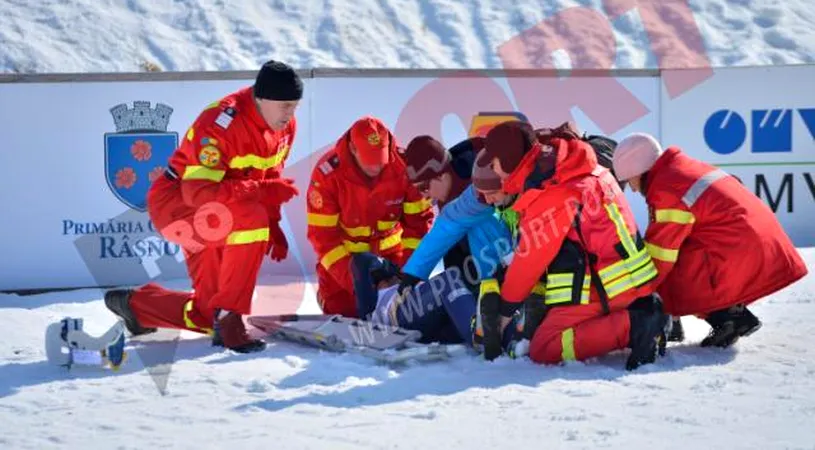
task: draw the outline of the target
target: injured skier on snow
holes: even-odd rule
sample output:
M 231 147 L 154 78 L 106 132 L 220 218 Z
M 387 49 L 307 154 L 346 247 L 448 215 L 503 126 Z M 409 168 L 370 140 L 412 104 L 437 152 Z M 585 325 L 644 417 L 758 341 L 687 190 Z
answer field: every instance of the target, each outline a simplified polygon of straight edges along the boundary
M 471 343 L 471 319 L 476 311 L 476 301 L 461 279 L 460 274 L 454 269 L 449 269 L 416 286 L 405 295 L 400 297 L 397 289 L 400 281 L 398 268 L 389 261 L 370 253 L 358 253 L 353 255 L 351 262 L 351 271 L 353 276 L 358 316 L 373 323 L 400 327 L 419 331 L 423 335 L 419 342 L 460 343 Z
M 455 267 L 450 268 L 415 286 L 404 295 L 399 295 L 398 289 L 400 272 L 398 268 L 388 260 L 369 253 L 358 253 L 353 255 L 351 265 L 359 317 L 376 324 L 395 326 L 418 331 L 423 335 L 419 342 L 427 343 L 436 342 L 444 344 L 452 344 L 463 343 L 469 346 L 473 343 L 473 332 L 472 325 L 477 309 L 477 300 L 462 280 L 460 271 Z

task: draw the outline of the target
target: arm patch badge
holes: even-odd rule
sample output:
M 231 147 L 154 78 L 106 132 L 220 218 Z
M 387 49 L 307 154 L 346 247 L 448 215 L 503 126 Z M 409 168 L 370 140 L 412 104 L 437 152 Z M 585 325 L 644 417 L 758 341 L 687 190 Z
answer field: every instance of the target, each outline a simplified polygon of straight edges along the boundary
M 226 130 L 233 120 L 236 113 L 236 109 L 229 107 L 223 111 L 219 114 L 215 120 L 215 124 Z
M 332 170 L 333 172 L 333 168 L 327 161 L 322 163 L 319 166 L 320 171 L 325 175 L 328 175 Z
M 318 209 L 322 208 L 323 204 L 323 199 L 321 194 L 316 190 L 309 190 L 308 197 L 309 203 L 314 209 Z
M 212 168 L 216 166 L 220 163 L 221 159 L 221 155 L 219 150 L 215 147 L 211 145 L 203 147 L 199 153 L 199 161 L 204 167 Z

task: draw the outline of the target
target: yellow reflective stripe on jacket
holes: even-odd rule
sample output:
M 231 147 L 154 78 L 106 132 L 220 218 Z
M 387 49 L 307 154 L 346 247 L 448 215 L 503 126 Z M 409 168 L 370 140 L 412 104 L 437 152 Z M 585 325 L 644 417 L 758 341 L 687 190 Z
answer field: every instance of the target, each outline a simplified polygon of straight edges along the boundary
M 492 293 L 500 293 L 500 287 L 497 279 L 485 279 L 481 281 L 480 286 L 479 293 L 479 297 L 482 297 L 487 294 Z
M 423 199 L 413 202 L 407 202 L 403 203 L 403 210 L 405 214 L 419 214 L 431 208 L 432 204 L 429 199 Z
M 548 305 L 552 305 L 564 303 L 572 303 L 572 288 L 564 288 L 553 291 L 547 290 L 544 296 L 544 304 Z M 588 288 L 581 289 L 580 304 L 584 305 L 589 303 L 590 297 L 590 292 Z
M 634 255 L 637 251 L 636 246 L 626 225 L 624 219 L 620 213 L 619 209 L 615 203 L 605 204 L 606 211 L 609 217 L 612 221 L 614 223 L 617 234 L 624 248 L 629 255 Z
M 545 295 L 546 291 L 546 284 L 542 282 L 537 282 L 534 286 L 532 290 L 532 294 L 537 295 L 542 297 Z
M 567 274 L 547 274 L 547 281 L 544 296 L 544 304 L 554 304 L 567 303 L 572 301 L 573 284 L 574 274 L 569 273 Z M 587 274 L 583 279 L 581 290 L 580 301 L 581 304 L 587 304 L 589 301 L 591 281 Z
M 346 234 L 352 237 L 365 237 L 373 235 L 371 227 L 367 226 L 349 227 L 343 224 L 341 224 L 342 229 L 344 230 Z M 387 231 L 393 229 L 397 223 L 396 221 L 377 221 L 377 230 L 382 231 Z
M 574 344 L 574 328 L 568 328 L 561 332 L 561 342 L 562 348 L 561 361 L 571 361 L 576 360 L 576 354 Z
M 186 328 L 195 331 L 199 331 L 210 335 L 214 334 L 213 330 L 209 328 L 203 327 L 198 326 L 195 322 L 190 319 L 189 314 L 193 309 L 194 305 L 193 300 L 188 300 L 185 304 L 183 308 L 183 318 Z
M 678 257 L 679 250 L 675 249 L 667 249 L 650 243 L 646 243 L 646 247 L 648 252 L 652 258 L 666 262 L 673 263 L 677 261 Z
M 609 218 L 615 226 L 615 230 L 628 258 L 616 262 L 598 271 L 600 281 L 609 300 L 631 289 L 635 289 L 656 278 L 658 273 L 648 249 L 643 246 L 639 248 L 627 226 L 618 206 L 613 203 L 604 205 Z M 573 303 L 574 273 L 561 273 L 559 274 L 547 274 L 546 292 L 544 296 L 545 303 L 551 305 Z M 580 303 L 585 305 L 589 302 L 591 287 L 591 274 L 586 272 L 583 276 L 583 283 L 580 294 Z M 672 214 L 671 217 L 678 220 L 688 220 L 688 214 Z
M 628 290 L 639 287 L 657 276 L 657 269 L 646 249 L 641 249 L 633 257 L 618 262 L 599 271 L 600 280 L 610 300 Z M 545 304 L 556 304 L 572 302 L 573 273 L 562 273 L 560 274 L 547 274 L 547 281 L 545 297 Z M 590 274 L 586 273 L 584 277 L 580 300 L 581 304 L 589 303 L 591 282 Z
M 657 271 L 655 266 L 651 260 L 642 268 L 635 272 L 627 274 L 613 281 L 602 281 L 609 299 L 611 299 L 628 290 L 635 288 L 656 277 L 657 275 Z
M 346 240 L 342 242 L 347 252 L 353 253 L 357 253 L 368 252 L 372 250 L 369 244 L 365 242 L 355 242 Z
M 346 249 L 345 245 L 339 245 L 328 252 L 322 257 L 320 262 L 323 267 L 327 270 L 335 263 L 343 258 L 349 254 L 348 250 Z
M 230 161 L 229 167 L 235 169 L 256 168 L 254 169 L 264 170 L 275 167 L 283 163 L 288 153 L 288 147 L 284 147 L 283 151 L 268 157 L 261 157 L 255 154 L 250 154 L 233 157 Z
M 391 235 L 380 240 L 377 248 L 381 251 L 390 249 L 399 245 L 402 241 L 401 236 L 403 231 L 399 230 L 399 231 Z M 357 253 L 368 252 L 372 250 L 371 245 L 366 242 L 356 242 L 348 240 L 344 240 L 343 242 L 345 249 L 352 253 Z
M 695 217 L 692 212 L 676 209 L 657 209 L 655 212 L 655 222 L 662 223 L 668 222 L 682 224 L 693 224 L 695 221 Z
M 403 248 L 415 250 L 419 245 L 421 241 L 421 239 L 415 238 L 405 238 L 402 240 L 402 244 Z
M 379 250 L 387 250 L 397 246 L 401 243 L 402 230 L 400 229 L 395 233 L 381 240 L 379 244 Z
M 225 175 L 225 170 L 219 170 L 211 169 L 205 166 L 186 166 L 185 170 L 182 176 L 182 180 L 208 180 L 216 182 L 220 182 Z
M 657 276 L 657 270 L 646 249 L 638 250 L 634 256 L 608 267 L 614 270 L 601 270 L 599 274 L 607 295 L 611 299 L 624 292 L 630 289 L 636 288 L 651 280 Z
M 243 230 L 230 233 L 227 238 L 227 245 L 237 245 L 268 241 L 269 239 L 269 227 L 250 230 Z
M 323 227 L 333 227 L 338 224 L 339 216 L 338 214 L 331 215 L 312 213 L 307 213 L 307 224 L 309 225 Z
M 371 235 L 371 228 L 367 226 L 352 227 L 348 227 L 341 223 L 342 228 L 348 236 L 355 237 L 366 237 Z
M 574 279 L 574 273 L 551 273 L 546 275 L 546 288 L 551 289 L 563 287 L 571 287 Z
M 630 273 L 640 268 L 650 260 L 650 257 L 647 251 L 643 248 L 625 260 L 621 260 L 600 270 L 599 273 L 601 279 L 610 281 L 627 272 Z

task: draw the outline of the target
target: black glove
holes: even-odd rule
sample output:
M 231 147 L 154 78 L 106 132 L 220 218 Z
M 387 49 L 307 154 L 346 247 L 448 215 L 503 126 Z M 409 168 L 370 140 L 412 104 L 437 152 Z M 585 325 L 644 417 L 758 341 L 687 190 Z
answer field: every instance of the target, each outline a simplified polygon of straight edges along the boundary
M 482 340 L 485 360 L 491 361 L 503 354 L 502 336 L 500 324 L 501 320 L 500 309 L 501 311 L 501 296 L 497 293 L 491 292 L 485 294 L 481 297 L 479 313 L 481 317 L 482 331 L 483 335 Z
M 401 277 L 401 281 L 397 289 L 397 293 L 400 297 L 404 298 L 406 294 L 416 286 L 422 280 L 410 274 L 406 273 L 402 273 Z
M 384 258 L 379 257 L 376 264 L 374 264 L 370 271 L 372 281 L 374 285 L 378 285 L 382 281 L 391 279 L 391 278 L 400 276 L 400 269 L 392 262 Z

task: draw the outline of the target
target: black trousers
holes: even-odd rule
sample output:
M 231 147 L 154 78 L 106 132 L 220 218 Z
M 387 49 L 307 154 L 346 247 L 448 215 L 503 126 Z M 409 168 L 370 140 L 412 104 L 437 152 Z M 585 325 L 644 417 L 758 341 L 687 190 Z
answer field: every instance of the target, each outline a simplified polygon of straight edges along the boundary
M 461 274 L 463 283 L 477 298 L 479 290 L 480 282 L 478 275 L 477 269 L 473 260 L 467 238 L 462 239 L 446 253 L 443 259 L 445 269 L 449 269 L 453 267 L 457 267 Z

